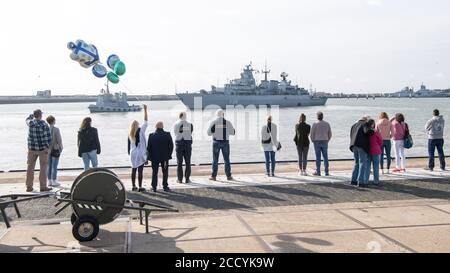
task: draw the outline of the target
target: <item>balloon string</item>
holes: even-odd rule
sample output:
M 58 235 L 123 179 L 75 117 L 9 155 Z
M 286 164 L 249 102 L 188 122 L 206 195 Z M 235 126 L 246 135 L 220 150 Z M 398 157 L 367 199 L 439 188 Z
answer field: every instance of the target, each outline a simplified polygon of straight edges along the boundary
M 141 101 L 136 94 L 133 93 L 123 82 L 123 81 L 118 82 L 126 89 L 127 93 L 131 93 L 136 99 L 138 102 L 142 102 Z

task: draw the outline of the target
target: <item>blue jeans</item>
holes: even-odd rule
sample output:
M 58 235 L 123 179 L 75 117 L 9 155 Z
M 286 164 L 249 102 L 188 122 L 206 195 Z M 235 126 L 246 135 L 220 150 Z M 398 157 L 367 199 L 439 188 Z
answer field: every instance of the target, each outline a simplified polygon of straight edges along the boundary
M 445 157 L 443 147 L 444 143 L 444 139 L 429 139 L 428 142 L 429 163 L 429 168 L 432 169 L 435 167 L 435 149 L 437 149 L 439 157 L 440 165 L 440 169 L 445 169 Z
M 384 169 L 384 158 L 386 155 L 387 161 L 387 168 L 389 171 L 391 164 L 391 149 L 392 145 L 390 140 L 383 140 L 383 143 L 381 148 L 382 150 L 382 154 L 380 158 L 380 165 L 381 169 Z
M 354 165 L 352 175 L 352 183 L 357 183 L 360 185 L 366 185 L 368 184 L 368 180 L 366 180 L 366 170 L 368 167 L 368 153 L 363 149 L 359 147 L 354 146 L 353 148 L 354 158 Z
M 84 165 L 84 169 L 86 172 L 86 170 L 90 169 L 90 163 L 92 163 L 92 167 L 94 168 L 98 168 L 97 150 L 92 150 L 94 151 L 83 153 L 82 152 L 82 157 Z
M 59 161 L 59 157 L 53 157 L 50 155 L 49 154 L 48 164 L 47 175 L 48 179 L 55 180 L 57 179 L 57 170 Z
M 379 176 L 380 157 L 380 155 L 369 155 L 368 158 L 368 165 L 366 171 L 366 181 L 368 182 L 370 177 L 371 169 L 372 165 L 373 167 L 373 179 L 374 177 L 373 183 L 377 185 L 380 183 Z
M 272 176 L 275 172 L 276 161 L 275 156 L 276 153 L 273 151 L 265 151 L 264 154 L 265 154 L 266 172 L 267 175 L 272 174 Z
M 316 159 L 316 170 L 319 175 L 321 172 L 321 156 L 323 156 L 325 170 L 325 174 L 328 175 L 329 174 L 329 170 L 328 151 L 328 141 L 315 141 L 314 144 Z
M 213 156 L 212 173 L 212 177 L 217 177 L 218 171 L 218 167 L 220 150 L 222 153 L 225 165 L 225 172 L 227 177 L 231 177 L 232 176 L 231 172 L 230 153 L 230 146 L 228 141 L 213 141 Z

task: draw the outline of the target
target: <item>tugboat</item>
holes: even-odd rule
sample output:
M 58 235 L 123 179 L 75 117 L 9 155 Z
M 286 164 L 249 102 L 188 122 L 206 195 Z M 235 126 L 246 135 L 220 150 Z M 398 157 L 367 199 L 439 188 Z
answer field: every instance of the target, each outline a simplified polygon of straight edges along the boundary
M 327 101 L 327 97 L 317 96 L 311 92 L 296 85 L 292 85 L 290 80 L 287 80 L 288 74 L 284 72 L 280 75 L 281 81 L 268 79 L 268 74 L 272 71 L 266 69 L 262 72 L 265 76 L 259 85 L 255 79 L 253 74 L 254 70 L 251 63 L 244 68 L 240 78 L 231 81 L 222 88 L 212 86 L 210 91 L 201 90 L 200 92 L 192 93 L 178 93 L 176 94 L 185 105 L 190 109 L 201 109 L 213 105 L 225 108 L 229 105 L 234 106 L 240 105 L 245 106 L 251 105 L 273 107 L 271 106 L 288 107 L 295 107 L 318 106 L 325 105 Z
M 88 107 L 91 113 L 117 112 L 138 112 L 142 110 L 142 107 L 138 105 L 129 105 L 127 101 L 127 94 L 122 92 L 116 93 L 114 95 L 110 93 L 108 82 L 106 85 L 106 90 L 104 89 L 101 90 L 101 94 L 98 96 L 96 104 L 94 106 L 93 104 Z

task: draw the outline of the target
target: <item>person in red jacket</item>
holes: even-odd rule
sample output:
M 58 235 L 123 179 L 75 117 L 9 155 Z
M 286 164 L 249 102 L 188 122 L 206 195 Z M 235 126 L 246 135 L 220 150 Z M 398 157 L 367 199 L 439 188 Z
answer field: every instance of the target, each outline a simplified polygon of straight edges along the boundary
M 370 118 L 367 125 L 374 133 L 369 135 L 370 150 L 368 160 L 368 167 L 366 171 L 366 181 L 369 181 L 372 165 L 373 167 L 373 179 L 374 177 L 373 184 L 378 186 L 380 182 L 379 178 L 380 158 L 382 151 L 383 139 L 381 133 L 375 129 L 376 124 L 374 120 Z

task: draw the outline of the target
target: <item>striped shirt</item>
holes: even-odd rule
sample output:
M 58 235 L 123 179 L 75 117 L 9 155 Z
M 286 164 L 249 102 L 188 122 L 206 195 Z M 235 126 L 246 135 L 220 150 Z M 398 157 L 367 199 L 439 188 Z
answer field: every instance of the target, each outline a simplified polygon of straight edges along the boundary
M 26 120 L 26 124 L 27 124 L 29 128 L 28 137 L 28 149 L 34 151 L 42 151 L 48 149 L 50 145 L 51 141 L 51 134 L 50 129 L 48 125 L 45 121 L 34 119 L 33 116 L 29 116 Z

